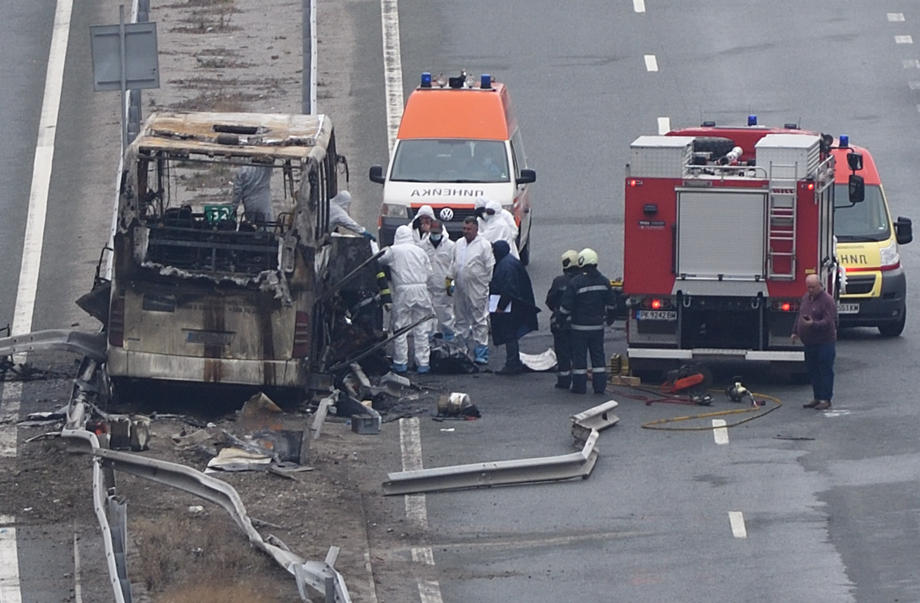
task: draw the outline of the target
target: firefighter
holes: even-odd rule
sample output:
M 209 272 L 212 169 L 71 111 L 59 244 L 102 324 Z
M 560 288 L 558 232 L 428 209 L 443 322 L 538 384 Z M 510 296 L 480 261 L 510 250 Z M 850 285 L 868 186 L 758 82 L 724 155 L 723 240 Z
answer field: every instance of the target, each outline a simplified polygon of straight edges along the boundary
M 571 331 L 566 325 L 561 309 L 562 298 L 572 279 L 579 271 L 577 263 L 578 252 L 574 250 L 566 250 L 561 257 L 563 273 L 555 277 L 547 294 L 545 303 L 552 313 L 550 323 L 557 363 L 557 381 L 554 387 L 562 389 L 569 389 L 571 385 L 572 352 L 571 347 Z
M 598 256 L 594 249 L 586 248 L 577 253 L 577 266 L 582 272 L 574 277 L 563 295 L 560 312 L 564 317 L 571 330 L 572 354 L 572 393 L 586 394 L 587 376 L 587 362 L 586 355 L 590 354 L 592 370 L 592 384 L 594 393 L 604 393 L 606 388 L 606 372 L 604 346 L 604 324 L 612 325 L 614 321 L 616 303 L 613 290 L 608 279 L 597 270 Z

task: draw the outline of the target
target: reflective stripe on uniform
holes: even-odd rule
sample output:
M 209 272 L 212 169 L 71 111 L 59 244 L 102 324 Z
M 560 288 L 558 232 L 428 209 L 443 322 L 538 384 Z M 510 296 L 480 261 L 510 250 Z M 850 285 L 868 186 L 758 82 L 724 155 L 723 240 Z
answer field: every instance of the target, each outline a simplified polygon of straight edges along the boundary
M 604 329 L 604 325 L 572 325 L 570 329 L 577 331 L 600 331 Z
M 573 369 L 572 372 L 573 375 L 585 375 L 587 374 L 587 370 L 585 369 Z
M 560 376 L 569 376 L 571 373 L 571 371 L 570 371 L 566 370 L 568 371 L 557 371 L 557 375 Z
M 583 293 L 598 291 L 607 291 L 610 287 L 607 285 L 592 285 L 583 287 L 576 290 L 576 295 L 579 295 Z

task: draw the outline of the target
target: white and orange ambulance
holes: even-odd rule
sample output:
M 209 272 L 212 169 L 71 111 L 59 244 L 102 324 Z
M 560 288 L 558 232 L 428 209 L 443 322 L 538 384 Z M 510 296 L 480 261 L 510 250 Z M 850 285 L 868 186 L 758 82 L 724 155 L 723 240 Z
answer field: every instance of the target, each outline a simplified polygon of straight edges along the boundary
M 389 164 L 385 172 L 382 166 L 371 166 L 369 178 L 384 185 L 378 225 L 381 244 L 391 244 L 397 227 L 412 220 L 420 207 L 428 204 L 453 238 L 460 236 L 462 220 L 473 214 L 476 199 L 482 197 L 496 201 L 513 214 L 519 230 L 517 242 L 522 262 L 528 263 L 530 250 L 531 210 L 530 184 L 536 180 L 535 172 L 528 168 L 520 131 L 512 107 L 510 95 L 504 84 L 494 81 L 489 74 L 483 74 L 478 81 L 463 72 L 460 76 L 435 79 L 427 72 L 422 74 L 420 86 L 410 94 L 403 113 Z

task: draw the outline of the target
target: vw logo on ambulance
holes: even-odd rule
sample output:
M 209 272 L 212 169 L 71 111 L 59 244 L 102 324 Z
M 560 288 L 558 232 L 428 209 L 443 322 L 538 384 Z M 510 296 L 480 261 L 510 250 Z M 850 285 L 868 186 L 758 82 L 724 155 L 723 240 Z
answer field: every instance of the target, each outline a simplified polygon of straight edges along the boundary
M 453 219 L 454 215 L 453 210 L 449 207 L 445 207 L 440 210 L 439 215 L 440 219 L 444 221 L 449 221 Z

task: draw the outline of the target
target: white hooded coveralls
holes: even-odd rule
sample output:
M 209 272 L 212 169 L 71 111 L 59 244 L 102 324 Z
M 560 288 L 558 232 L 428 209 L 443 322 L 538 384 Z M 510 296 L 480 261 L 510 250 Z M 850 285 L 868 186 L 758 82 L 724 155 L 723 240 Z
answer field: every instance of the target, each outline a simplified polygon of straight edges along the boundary
M 235 212 L 239 205 L 243 204 L 244 215 L 250 222 L 270 222 L 274 220 L 270 187 L 272 174 L 272 166 L 245 165 L 238 170 L 233 180 L 232 193 L 232 201 Z
M 431 270 L 431 264 L 426 252 L 413 242 L 412 231 L 410 225 L 402 225 L 395 231 L 394 242 L 379 259 L 379 263 L 390 267 L 393 304 L 391 310 L 392 330 L 396 331 L 434 313 L 427 285 Z M 430 350 L 429 341 L 433 321 L 425 320 L 411 330 L 414 341 L 415 362 L 419 366 L 428 367 Z M 394 338 L 393 363 L 403 365 L 408 365 L 408 332 Z
M 428 236 L 419 245 L 428 255 L 432 268 L 432 273 L 428 281 L 428 288 L 434 307 L 438 322 L 438 330 L 443 333 L 453 333 L 454 327 L 454 318 L 453 299 L 446 294 L 445 279 L 448 277 L 456 243 L 444 232 L 437 248 Z
M 471 333 L 476 345 L 488 346 L 489 288 L 495 261 L 490 241 L 480 234 L 469 243 L 464 236 L 455 243 L 453 259 L 448 274 L 455 281 L 454 304 L 454 321 L 456 334 L 462 337 L 468 337 Z
M 342 190 L 330 200 L 329 211 L 329 231 L 334 232 L 337 227 L 341 227 L 361 235 L 367 230 L 354 220 L 348 213 L 352 199 L 351 194 L 346 190 Z
M 505 240 L 509 244 L 510 252 L 514 257 L 519 259 L 519 253 L 516 243 L 516 238 L 518 233 L 518 229 L 514 221 L 513 215 L 502 207 L 497 201 L 487 200 L 484 208 L 494 210 L 494 215 L 484 214 L 479 220 L 479 234 L 493 243 L 499 240 Z

